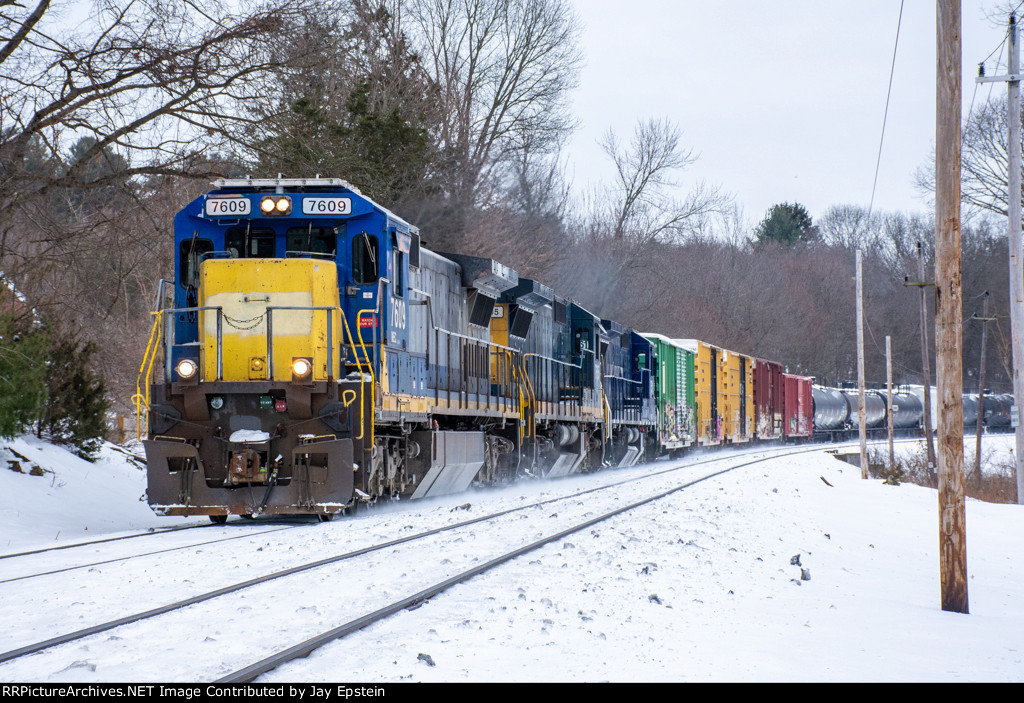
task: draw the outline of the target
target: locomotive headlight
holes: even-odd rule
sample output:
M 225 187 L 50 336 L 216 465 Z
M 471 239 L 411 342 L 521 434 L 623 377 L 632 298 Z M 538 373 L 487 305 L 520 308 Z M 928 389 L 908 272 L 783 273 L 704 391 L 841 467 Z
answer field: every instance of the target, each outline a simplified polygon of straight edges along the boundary
M 298 379 L 305 379 L 311 375 L 312 367 L 311 361 L 306 358 L 294 358 L 292 364 L 292 368 L 293 378 Z
M 176 369 L 179 379 L 186 381 L 193 379 L 196 375 L 198 370 L 198 365 L 193 359 L 183 359 L 178 362 Z
M 265 215 L 273 216 L 282 215 L 289 215 L 292 211 L 292 202 L 290 196 L 276 195 L 271 196 L 269 195 L 262 198 L 260 204 L 261 212 Z

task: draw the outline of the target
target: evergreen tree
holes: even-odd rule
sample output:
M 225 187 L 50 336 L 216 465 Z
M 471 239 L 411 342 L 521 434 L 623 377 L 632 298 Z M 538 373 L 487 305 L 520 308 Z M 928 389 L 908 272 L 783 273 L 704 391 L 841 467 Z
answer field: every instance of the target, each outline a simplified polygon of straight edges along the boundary
M 86 136 L 76 141 L 69 150 L 69 158 L 64 171 L 69 172 L 76 171 L 79 185 L 61 190 L 62 204 L 69 212 L 69 217 L 74 221 L 107 208 L 118 206 L 123 207 L 127 204 L 124 193 L 127 182 L 128 162 L 109 146 L 95 153 L 97 141 L 94 137 Z
M 258 154 L 257 172 L 267 175 L 311 176 L 315 174 L 345 178 L 380 202 L 388 203 L 390 207 L 421 191 L 428 178 L 433 155 L 430 129 L 436 125 L 434 87 L 397 23 L 381 2 L 357 2 L 346 25 L 332 25 L 330 20 L 310 18 L 303 37 L 293 49 L 301 55 L 282 76 L 279 103 L 283 109 L 264 120 L 270 134 L 253 147 Z M 306 54 L 308 45 L 321 47 L 311 55 Z
M 94 459 L 107 430 L 106 413 L 110 406 L 104 380 L 89 368 L 90 361 L 97 348 L 93 343 L 82 343 L 69 337 L 53 336 L 48 347 L 49 369 L 46 380 L 46 402 L 44 411 L 39 423 L 38 434 L 41 438 L 45 432 L 53 442 L 74 447 L 79 455 L 90 460 Z
M 791 204 L 786 202 L 772 206 L 755 231 L 755 236 L 758 243 L 776 242 L 787 246 L 791 246 L 799 242 L 807 242 L 816 241 L 819 237 L 818 230 L 813 224 L 812 219 L 804 206 L 798 203 Z
M 46 380 L 47 365 L 45 359 L 46 340 L 43 334 L 32 330 L 30 326 L 16 321 L 9 315 L 0 316 L 0 437 L 11 437 L 26 430 L 40 416 L 46 395 Z

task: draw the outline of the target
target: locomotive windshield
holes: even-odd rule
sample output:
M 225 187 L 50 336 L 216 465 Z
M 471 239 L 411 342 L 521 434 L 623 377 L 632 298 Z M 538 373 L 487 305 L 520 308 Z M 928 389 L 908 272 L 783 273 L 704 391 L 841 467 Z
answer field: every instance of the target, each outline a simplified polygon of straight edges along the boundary
M 233 258 L 273 258 L 275 254 L 275 234 L 273 229 L 262 227 L 245 228 L 241 227 L 231 227 L 225 233 L 225 248 Z
M 337 249 L 336 245 L 337 237 L 336 230 L 332 227 L 314 227 L 311 222 L 308 226 L 293 227 L 288 229 L 286 235 L 286 255 L 308 254 L 335 257 Z

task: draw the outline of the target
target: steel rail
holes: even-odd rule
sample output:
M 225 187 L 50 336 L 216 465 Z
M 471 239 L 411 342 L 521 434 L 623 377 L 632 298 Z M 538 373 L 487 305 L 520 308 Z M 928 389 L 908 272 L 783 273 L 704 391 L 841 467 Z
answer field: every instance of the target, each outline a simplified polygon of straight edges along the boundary
M 778 453 L 769 457 L 763 457 L 719 470 L 619 508 L 564 529 L 506 553 L 496 558 L 467 570 L 407 597 L 277 653 L 217 680 L 216 683 L 247 683 L 287 662 L 307 656 L 321 647 L 418 604 L 454 586 L 546 545 L 599 523 L 666 497 L 696 484 L 740 468 L 786 456 L 813 451 L 821 451 L 820 447 Z M 708 461 L 724 461 L 731 457 L 722 457 Z M 689 464 L 681 468 L 688 468 L 694 465 Z
M 293 529 L 299 525 L 293 525 L 236 535 L 194 544 L 183 545 L 164 549 L 112 558 L 99 561 L 56 569 L 48 571 L 8 578 L 0 580 L 0 584 L 61 573 L 73 570 L 128 560 L 174 551 L 219 543 L 233 540 L 259 536 L 283 530 Z M 209 527 L 218 526 L 211 523 Z
M 574 493 L 508 509 L 432 529 L 268 574 L 169 604 L 34 643 L 0 654 L 0 663 L 110 630 L 128 624 L 167 613 L 264 583 L 349 559 L 518 512 L 561 501 L 572 500 L 588 494 L 710 463 L 733 460 L 734 456 L 707 457 L 684 465 L 673 462 L 673 466 L 650 473 L 585 489 Z M 771 455 L 715 472 L 609 514 L 598 519 L 570 529 L 566 534 L 579 530 L 592 523 L 665 496 L 693 484 L 733 469 L 776 458 L 826 449 L 821 444 L 793 449 L 774 447 L 762 447 L 748 451 L 770 451 Z M 332 631 L 333 638 L 321 641 L 324 635 L 305 642 L 319 641 L 318 646 L 365 626 L 368 622 L 343 632 L 344 628 L 352 628 L 354 621 Z M 442 590 L 477 574 L 475 569 L 443 582 Z M 431 596 L 427 592 L 438 588 L 440 584 L 410 597 L 421 601 Z M 389 614 L 408 607 L 395 604 L 386 609 Z M 507 561 L 520 553 L 521 549 L 500 558 Z M 239 671 L 248 671 L 261 662 Z M 306 655 L 294 654 L 292 659 Z M 529 548 L 537 548 L 540 544 L 536 543 Z M 374 614 L 360 618 L 360 622 Z M 559 539 L 557 534 L 549 539 Z M 388 616 L 380 614 L 377 619 Z
M 448 531 L 490 520 L 555 502 L 574 499 L 587 494 L 616 487 L 628 483 L 658 476 L 667 473 L 718 461 L 726 461 L 734 457 L 712 457 L 664 469 L 637 477 L 633 477 L 590 488 L 567 495 L 523 505 L 414 534 L 278 571 L 142 612 L 60 635 L 6 652 L 0 653 L 0 663 L 110 630 L 128 624 L 167 613 L 267 582 L 370 553 L 428 537 Z M 785 451 L 778 455 L 785 456 L 799 451 Z M 801 451 L 813 451 L 821 449 L 816 446 Z

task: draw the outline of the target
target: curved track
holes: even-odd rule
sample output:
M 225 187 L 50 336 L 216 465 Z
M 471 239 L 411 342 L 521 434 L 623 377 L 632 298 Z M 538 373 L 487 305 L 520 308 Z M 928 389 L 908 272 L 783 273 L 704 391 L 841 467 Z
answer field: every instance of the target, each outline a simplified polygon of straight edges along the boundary
M 398 538 L 371 542 L 365 546 L 308 563 L 295 565 L 258 577 L 236 582 L 164 605 L 23 646 L 0 655 L 0 660 L 17 670 L 22 657 L 36 652 L 35 657 L 55 657 L 55 662 L 75 654 L 60 646 L 116 628 L 125 628 L 107 640 L 127 641 L 141 621 L 181 610 L 184 614 L 174 623 L 163 618 L 156 620 L 161 632 L 195 631 L 197 621 L 215 632 L 224 614 L 236 610 L 246 612 L 258 606 L 239 604 L 247 600 L 275 602 L 283 598 L 295 601 L 295 613 L 314 614 L 306 628 L 288 626 L 288 638 L 303 637 L 303 641 L 283 654 L 266 652 L 257 611 L 254 622 L 224 621 L 234 638 L 229 652 L 211 658 L 197 652 L 193 658 L 215 668 L 198 676 L 222 676 L 228 663 L 263 656 L 258 663 L 230 674 L 227 680 L 246 681 L 290 658 L 304 656 L 315 648 L 411 606 L 452 586 L 566 535 L 668 495 L 723 472 L 794 452 L 821 451 L 820 447 L 794 449 L 756 449 L 762 456 L 736 464 L 737 454 L 707 458 L 662 468 L 658 464 L 648 465 L 652 471 L 623 480 L 604 482 L 599 486 L 462 521 L 447 524 Z M 558 522 L 526 542 L 510 545 L 508 539 L 486 544 L 480 553 L 469 555 L 458 564 L 443 556 L 472 541 L 484 541 L 481 536 L 522 533 L 522 518 L 547 518 L 547 524 Z M 726 463 L 730 465 L 654 492 L 639 487 L 642 482 L 710 463 Z M 587 501 L 573 501 L 589 493 L 614 490 L 628 504 L 594 518 Z M 414 584 L 374 583 L 372 575 L 378 566 L 397 561 L 408 565 Z M 339 580 L 351 579 L 355 573 L 368 592 L 340 602 L 337 597 Z M 297 596 L 294 582 L 285 577 L 322 568 L 304 578 L 301 599 Z M 170 681 L 176 676 L 196 678 L 196 672 L 164 672 L 159 677 Z M 387 594 L 394 587 L 413 594 L 396 600 Z M 471 531 L 464 528 L 484 522 L 492 523 L 487 530 Z M 343 531 L 359 523 L 355 519 L 338 523 Z M 168 634 L 167 642 L 189 641 L 187 634 L 176 637 Z M 322 567 L 353 559 L 340 570 Z M 561 502 L 557 513 L 546 515 L 546 507 Z M 616 478 L 609 471 L 594 476 Z M 260 642 L 260 647 L 248 647 L 245 643 Z M 342 626 L 324 626 L 331 623 L 345 622 Z M 147 649 L 140 643 L 134 649 Z M 89 645 L 79 647 L 90 652 Z

